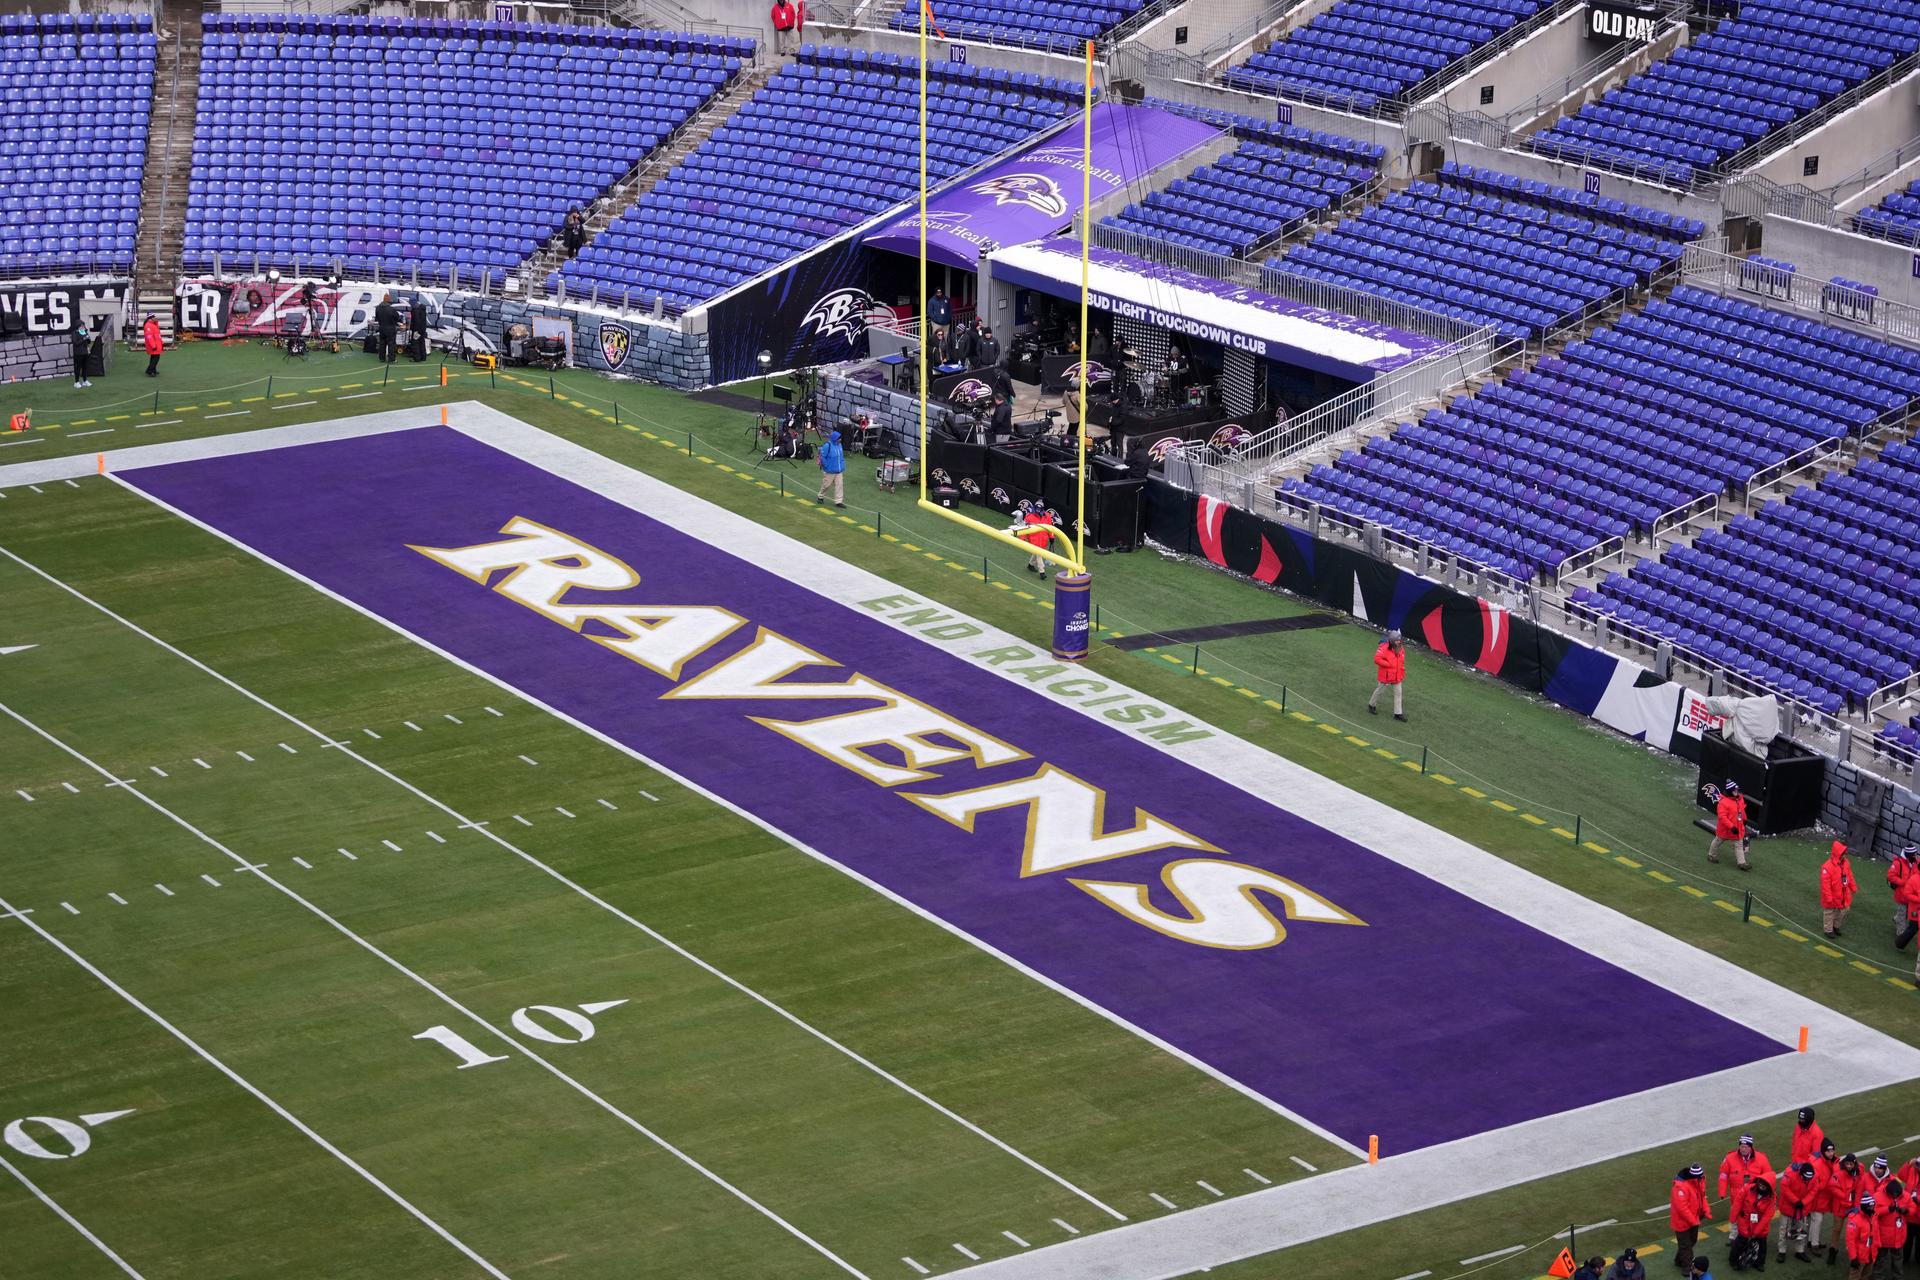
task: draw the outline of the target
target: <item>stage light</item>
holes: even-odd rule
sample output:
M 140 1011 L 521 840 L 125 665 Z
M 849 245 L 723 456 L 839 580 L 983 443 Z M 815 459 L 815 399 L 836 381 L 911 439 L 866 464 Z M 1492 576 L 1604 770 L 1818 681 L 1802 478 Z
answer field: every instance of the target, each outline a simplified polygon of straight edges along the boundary
M 774 357 L 770 350 L 763 349 L 756 357 L 756 361 L 764 375 L 771 367 Z
M 277 269 L 270 269 L 267 275 L 268 282 L 276 284 L 281 280 L 281 272 Z

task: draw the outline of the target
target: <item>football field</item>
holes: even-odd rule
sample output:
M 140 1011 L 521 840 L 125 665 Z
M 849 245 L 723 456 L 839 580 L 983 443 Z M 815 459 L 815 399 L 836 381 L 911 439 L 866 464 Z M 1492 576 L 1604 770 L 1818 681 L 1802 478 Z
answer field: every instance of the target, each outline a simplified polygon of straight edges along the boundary
M 286 429 L 10 490 L 0 518 L 0 985 L 10 1033 L 0 1040 L 0 1274 L 28 1276 L 912 1276 L 986 1264 L 1012 1275 L 1170 1275 L 1556 1172 L 1571 1142 L 1591 1160 L 1920 1074 L 1913 1049 L 1113 682 L 1079 677 L 993 628 L 487 409 L 455 404 L 451 430 L 422 410 Z M 1567 1063 L 1565 1020 L 1689 1027 L 1671 1053 Z

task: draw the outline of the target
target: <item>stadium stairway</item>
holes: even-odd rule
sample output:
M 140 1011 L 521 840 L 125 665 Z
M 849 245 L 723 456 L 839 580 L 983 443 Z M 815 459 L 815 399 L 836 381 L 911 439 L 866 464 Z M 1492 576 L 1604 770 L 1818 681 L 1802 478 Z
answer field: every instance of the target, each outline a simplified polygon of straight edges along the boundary
M 775 55 L 770 44 L 761 48 L 762 63 L 745 68 L 734 81 L 661 146 L 640 161 L 606 191 L 586 210 L 586 243 L 590 243 L 723 126 L 781 71 L 794 61 L 793 55 Z M 567 261 L 563 234 L 558 234 L 518 269 L 523 287 L 544 282 Z
M 195 130 L 203 33 L 202 12 L 218 8 L 217 0 L 204 0 L 196 6 L 161 10 L 172 20 L 172 29 L 159 32 L 152 112 L 143 170 L 139 220 L 133 276 L 139 311 L 135 324 L 143 324 L 149 314 L 157 316 L 169 346 L 174 338 L 173 285 L 180 275 Z

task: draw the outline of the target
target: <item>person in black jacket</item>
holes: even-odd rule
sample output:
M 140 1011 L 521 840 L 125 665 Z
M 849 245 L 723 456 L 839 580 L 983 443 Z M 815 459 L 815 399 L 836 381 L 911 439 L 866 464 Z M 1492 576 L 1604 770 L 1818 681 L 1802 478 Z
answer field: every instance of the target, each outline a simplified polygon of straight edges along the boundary
M 74 368 L 74 384 L 77 390 L 92 386 L 86 369 L 91 355 L 94 338 L 91 328 L 85 320 L 80 320 L 71 339 Z
M 977 369 L 990 369 L 996 366 L 1000 359 L 1001 349 L 996 337 L 983 319 L 976 319 L 977 328 L 972 355 L 972 368 Z
M 424 362 L 427 357 L 428 311 L 423 299 L 416 297 L 411 303 L 409 315 L 409 325 L 411 333 L 410 358 L 415 362 Z
M 375 309 L 374 319 L 379 341 L 378 348 L 379 359 L 384 363 L 392 363 L 395 358 L 395 347 L 400 318 L 391 293 L 387 293 Z
M 964 368 L 970 367 L 973 348 L 973 334 L 970 326 L 963 324 L 956 324 L 950 329 L 946 355 L 946 363 Z
M 989 434 L 991 439 L 1003 439 L 1012 433 L 1012 408 L 1008 399 L 1003 393 L 995 392 L 994 403 L 989 422 Z

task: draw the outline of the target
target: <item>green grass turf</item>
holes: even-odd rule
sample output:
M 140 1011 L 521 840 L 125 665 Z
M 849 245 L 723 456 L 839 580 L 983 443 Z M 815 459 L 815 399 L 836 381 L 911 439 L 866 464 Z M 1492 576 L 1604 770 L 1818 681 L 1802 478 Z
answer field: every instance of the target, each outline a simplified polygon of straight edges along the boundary
M 1872 864 L 1843 955 L 1824 955 L 1806 937 L 1814 917 L 1818 840 L 1763 840 L 1751 875 L 1705 866 L 1690 769 L 1418 650 L 1410 657 L 1409 725 L 1365 717 L 1373 633 L 1348 625 L 1202 645 L 1199 657 L 1097 649 L 1089 664 L 1503 856 L 1910 1041 L 1919 1030 L 1906 960 L 1886 946 L 1887 895 Z M 1017 556 L 915 510 L 908 494 L 880 494 L 857 466 L 849 475 L 850 524 L 781 492 L 810 491 L 818 476 L 806 468 L 751 468 L 747 415 L 661 390 L 565 372 L 554 385 L 581 408 L 504 378 L 489 388 L 469 372 L 450 386 L 451 398 L 478 398 L 1042 644 L 1051 622 Z M 196 590 L 220 591 L 250 564 L 222 550 L 197 580 L 195 538 L 122 509 L 85 481 L 80 491 L 12 492 L 0 508 L 0 543 L 20 549 L 23 536 L 66 573 L 148 617 L 169 618 L 191 650 L 329 728 L 411 703 L 391 664 L 352 647 L 351 678 L 305 645 L 317 605 L 275 591 L 272 612 L 181 598 Z M 1441 1276 L 1460 1269 L 1449 1261 L 1522 1241 L 1518 1223 L 1540 1221 L 1539 1234 L 1659 1201 L 1673 1166 L 1725 1150 L 1719 1138 L 1594 1168 L 1241 1266 L 1232 1275 L 1323 1274 L 1325 1267 L 1391 1276 L 1430 1266 Z M 1301 613 L 1303 605 L 1212 571 L 1145 553 L 1094 562 L 1102 623 L 1123 632 Z M 926 1046 L 914 1009 L 951 1005 L 951 984 L 937 971 L 915 984 L 911 970 L 948 937 L 929 930 L 887 951 L 888 978 L 861 989 L 860 1002 L 898 1000 L 876 1012 L 870 1031 L 904 1054 Z M 1080 1056 L 1107 1028 L 1060 1023 L 1052 1009 L 1026 1032 L 1047 1050 L 1045 1072 L 1019 1071 L 966 1095 L 1014 1111 L 1021 1127 L 1053 1119 L 1048 1108 L 1018 1105 L 1074 1059 L 1099 1074 L 1102 1103 L 1113 1096 L 1104 1061 Z M 344 356 L 312 406 L 143 430 L 125 443 L 395 407 L 399 392 L 340 403 L 341 384 L 380 377 L 378 364 Z M 1167 1152 L 1208 1131 L 1176 1107 L 1156 1147 L 1125 1125 L 1108 1125 L 1105 1145 L 1082 1134 L 1063 1143 L 1142 1175 L 1139 1194 L 1167 1187 L 1143 1185 Z M 1852 1145 L 1891 1145 L 1912 1130 L 1908 1089 L 1834 1105 Z M 707 920 L 698 942 L 760 965 L 782 1002 L 807 996 L 776 985 L 784 969 L 758 931 L 716 924 L 688 902 L 688 923 Z M 1685 1028 L 1568 1028 L 1569 1052 L 1657 1051 L 1660 1040 Z M 258 349 L 185 348 L 178 361 L 199 360 L 203 387 L 235 381 L 264 364 Z M 0 462 L 121 442 L 118 435 L 72 440 L 64 423 L 37 445 L 0 451 Z M 716 863 L 736 862 L 722 841 L 700 844 L 673 879 L 706 890 Z M 430 776 L 469 786 L 490 815 L 492 794 L 450 755 Z M 114 691 L 88 683 L 95 709 L 74 714 L 117 726 Z M 76 833 L 63 824 L 50 839 L 69 865 Z M 737 865 L 727 892 L 746 893 L 759 873 Z M 517 751 L 535 717 L 519 714 L 506 741 Z M 438 687 L 459 673 L 420 674 L 440 700 L 461 701 Z M 1270 1177 L 1287 1152 L 1270 1146 L 1255 1166 Z M 1588 849 L 1552 832 L 1578 818 Z M 1490 1276 L 1532 1274 L 1518 1258 L 1488 1269 Z M 1737 909 L 1751 888 L 1761 924 L 1745 923 Z M 587 410 L 609 413 L 617 396 L 625 431 Z M 250 618 L 301 619 L 291 633 Z M 780 916 L 778 894 L 746 902 Z M 1295 718 L 1271 708 L 1283 686 Z M 844 1001 L 816 995 L 820 1008 L 844 1012 Z M 379 750 L 433 752 L 381 740 Z M 1161 1087 L 1187 1073 L 1161 1067 Z M 216 586 L 180 589 L 179 576 Z M 1428 774 L 1408 768 L 1426 753 Z M 1000 1095 L 1019 1080 L 1019 1101 Z

